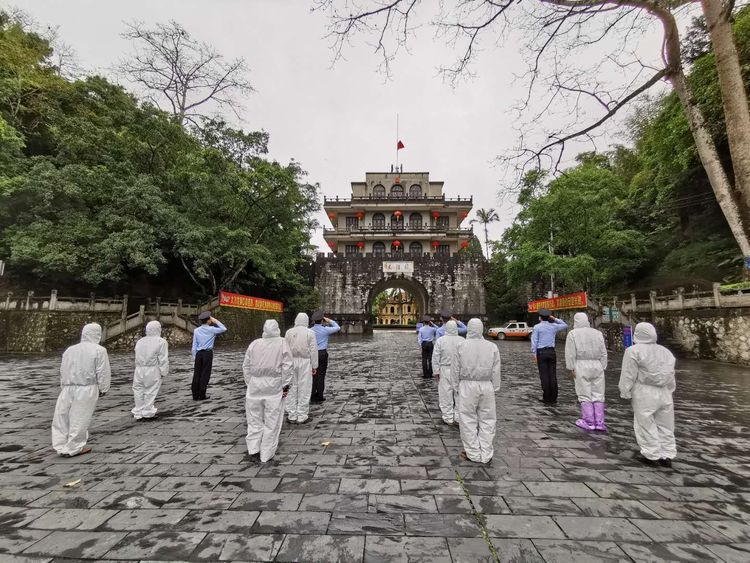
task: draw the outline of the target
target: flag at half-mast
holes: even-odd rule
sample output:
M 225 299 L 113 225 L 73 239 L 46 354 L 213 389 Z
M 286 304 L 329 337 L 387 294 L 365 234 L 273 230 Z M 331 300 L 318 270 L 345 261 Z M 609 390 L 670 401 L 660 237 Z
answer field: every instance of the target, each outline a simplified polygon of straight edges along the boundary
M 399 140 L 397 143 L 397 150 L 400 150 L 405 148 L 405 146 L 402 141 Z

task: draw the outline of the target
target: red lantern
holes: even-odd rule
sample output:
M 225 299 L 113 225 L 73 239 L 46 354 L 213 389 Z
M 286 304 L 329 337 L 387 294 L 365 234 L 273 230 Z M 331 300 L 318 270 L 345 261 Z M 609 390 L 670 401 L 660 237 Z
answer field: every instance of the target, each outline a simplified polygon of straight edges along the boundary
M 360 212 L 355 213 L 358 220 L 363 220 L 365 216 L 365 213 L 360 211 Z
M 397 210 L 392 214 L 397 218 L 398 218 L 402 216 L 402 212 Z
M 461 244 L 461 248 L 463 249 L 467 249 L 469 247 L 470 243 L 467 241 L 463 241 Z
M 438 241 L 432 241 L 432 243 L 431 243 L 433 248 L 437 248 L 439 247 L 441 243 Z
M 331 212 L 329 213 L 328 214 L 328 218 L 332 221 L 336 219 L 336 214 L 332 212 Z
M 335 250 L 336 246 L 336 243 L 332 241 L 330 242 L 328 242 L 328 246 L 332 249 Z
M 469 213 L 465 211 L 461 213 L 461 214 L 462 219 L 466 219 L 464 218 L 468 217 Z
M 433 211 L 432 214 L 432 216 L 434 219 L 438 219 L 440 217 L 440 213 L 437 211 Z
M 359 249 L 363 249 L 365 247 L 365 243 L 361 241 L 359 242 L 357 242 L 357 246 Z
M 401 242 L 398 240 L 394 240 L 392 244 L 393 247 L 399 248 L 401 246 Z

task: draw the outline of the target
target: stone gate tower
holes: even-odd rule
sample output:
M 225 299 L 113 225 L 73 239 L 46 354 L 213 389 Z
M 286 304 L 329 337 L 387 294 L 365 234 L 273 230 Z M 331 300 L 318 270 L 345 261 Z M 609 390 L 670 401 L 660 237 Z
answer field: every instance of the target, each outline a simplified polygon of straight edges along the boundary
M 364 182 L 352 182 L 352 195 L 350 199 L 324 198 L 324 207 L 332 226 L 324 229 L 324 236 L 332 252 L 318 255 L 315 265 L 315 286 L 321 296 L 321 305 L 329 315 L 341 323 L 343 331 L 353 333 L 370 332 L 372 323 L 371 309 L 374 296 L 388 288 L 401 288 L 413 295 L 420 311 L 436 316 L 447 308 L 462 317 L 485 316 L 485 299 L 483 282 L 484 258 L 468 253 L 469 242 L 473 236 L 472 228 L 462 226 L 472 207 L 472 198 L 447 198 L 443 192 L 443 182 L 430 181 L 428 172 L 392 172 L 367 172 Z

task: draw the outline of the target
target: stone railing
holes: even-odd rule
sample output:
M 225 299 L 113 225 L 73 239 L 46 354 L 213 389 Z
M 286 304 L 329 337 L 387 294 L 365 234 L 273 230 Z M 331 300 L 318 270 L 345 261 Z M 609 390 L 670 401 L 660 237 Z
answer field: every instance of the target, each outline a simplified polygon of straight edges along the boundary
M 635 293 L 625 296 L 603 297 L 595 300 L 597 310 L 603 307 L 612 307 L 621 311 L 626 314 L 635 313 L 647 313 L 677 311 L 695 309 L 750 307 L 750 291 L 740 291 L 729 294 L 721 292 L 719 283 L 714 283 L 711 291 L 687 291 L 683 288 L 679 288 L 668 294 L 661 295 L 654 291 L 650 291 L 648 299 L 637 297 Z

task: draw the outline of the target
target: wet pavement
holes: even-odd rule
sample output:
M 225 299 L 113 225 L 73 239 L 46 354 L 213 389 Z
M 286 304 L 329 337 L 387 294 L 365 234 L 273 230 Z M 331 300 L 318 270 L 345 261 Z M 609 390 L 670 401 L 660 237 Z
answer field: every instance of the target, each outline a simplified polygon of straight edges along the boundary
M 539 381 L 526 342 L 500 342 L 504 381 L 498 397 L 498 428 L 494 461 L 487 467 L 461 461 L 458 430 L 441 424 L 435 382 L 422 380 L 415 336 L 407 332 L 380 332 L 369 338 L 337 338 L 332 345 L 326 403 L 311 408 L 312 423 L 294 426 L 285 424 L 276 458 L 265 466 L 248 460 L 245 449 L 244 386 L 240 370 L 243 350 L 217 349 L 208 403 L 190 401 L 191 364 L 188 350 L 172 350 L 172 373 L 165 379 L 158 401 L 159 420 L 134 422 L 130 416 L 132 356 L 112 353 L 113 387 L 99 403 L 91 431 L 92 455 L 69 459 L 56 456 L 50 446 L 50 422 L 58 390 L 59 359 L 5 359 L 0 362 L 0 561 L 141 560 L 219 561 L 577 561 L 750 561 L 750 370 L 706 362 L 680 361 L 675 394 L 678 456 L 673 470 L 645 467 L 636 462 L 630 403 L 617 399 L 618 357 L 613 357 L 607 379 L 609 434 L 586 434 L 573 425 L 578 412 L 572 383 L 560 375 L 561 391 L 557 408 L 539 404 Z

